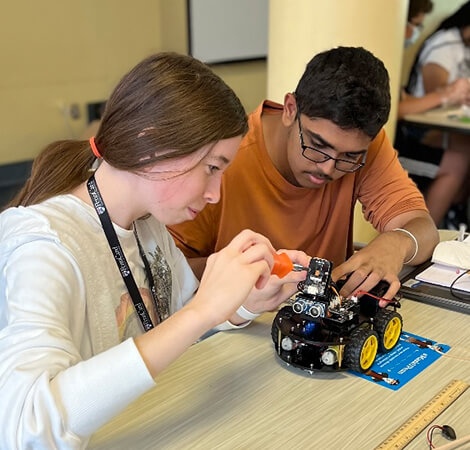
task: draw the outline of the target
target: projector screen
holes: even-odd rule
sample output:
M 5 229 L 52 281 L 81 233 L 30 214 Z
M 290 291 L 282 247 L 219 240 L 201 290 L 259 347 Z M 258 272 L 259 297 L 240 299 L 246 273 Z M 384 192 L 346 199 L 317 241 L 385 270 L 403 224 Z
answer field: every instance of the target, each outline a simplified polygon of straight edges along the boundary
M 192 56 L 206 63 L 212 64 L 266 58 L 268 41 L 268 8 L 269 0 L 188 0 L 189 51 Z

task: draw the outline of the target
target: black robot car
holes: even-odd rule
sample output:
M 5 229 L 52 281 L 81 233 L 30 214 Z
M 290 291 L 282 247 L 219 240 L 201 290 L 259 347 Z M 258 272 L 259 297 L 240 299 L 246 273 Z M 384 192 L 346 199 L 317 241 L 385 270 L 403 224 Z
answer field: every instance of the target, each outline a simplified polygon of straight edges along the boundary
M 359 372 L 366 372 L 372 365 L 378 352 L 383 353 L 389 352 L 397 345 L 402 329 L 402 317 L 396 310 L 401 304 L 395 299 L 384 308 L 379 307 L 379 301 L 387 288 L 386 283 L 380 283 L 371 293 L 345 298 L 339 294 L 340 286 L 331 281 L 332 262 L 319 258 L 312 258 L 307 273 L 306 281 L 298 284 L 298 291 L 291 305 L 285 306 L 279 310 L 272 324 L 272 337 L 277 354 L 286 364 L 312 372 L 319 370 L 335 371 L 349 369 Z

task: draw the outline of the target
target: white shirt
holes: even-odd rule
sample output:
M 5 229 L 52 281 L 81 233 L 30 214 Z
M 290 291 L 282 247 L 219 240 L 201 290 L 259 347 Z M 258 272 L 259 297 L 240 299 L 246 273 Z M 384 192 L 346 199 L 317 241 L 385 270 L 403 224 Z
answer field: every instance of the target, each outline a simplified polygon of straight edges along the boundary
M 41 448 L 84 448 L 91 434 L 155 384 L 131 337 L 142 333 L 142 329 L 94 209 L 72 195 L 62 195 L 30 207 L 11 208 L 0 215 L 0 448 L 10 449 Z M 177 249 L 165 227 L 152 217 L 137 223 L 139 237 L 150 263 L 158 294 L 168 305 L 170 315 L 178 310 L 193 296 L 198 284 L 182 253 Z M 149 288 L 133 232 L 114 225 L 137 285 L 145 298 L 150 301 Z
M 428 39 L 425 43 L 419 57 L 417 69 L 417 80 L 414 88 L 411 94 L 415 96 L 420 97 L 425 94 L 421 69 L 425 65 L 431 63 L 437 64 L 446 70 L 449 74 L 448 85 L 461 77 L 470 77 L 470 50 L 463 42 L 458 28 L 453 28 L 448 30 L 440 30 Z

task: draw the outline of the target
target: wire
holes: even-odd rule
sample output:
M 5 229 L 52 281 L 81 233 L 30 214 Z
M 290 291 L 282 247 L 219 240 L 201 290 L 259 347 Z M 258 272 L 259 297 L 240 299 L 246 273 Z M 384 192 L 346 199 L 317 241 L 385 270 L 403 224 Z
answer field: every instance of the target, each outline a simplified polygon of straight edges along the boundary
M 457 295 L 457 294 L 454 290 L 454 286 L 458 280 L 464 276 L 465 275 L 470 273 L 470 270 L 467 270 L 463 272 L 456 278 L 454 280 L 451 284 L 449 289 L 450 289 L 451 296 L 452 295 L 458 299 L 463 300 L 470 300 L 470 296 L 463 296 Z
M 452 355 L 444 352 L 437 342 L 434 344 L 431 343 L 431 341 L 427 341 L 425 344 L 427 348 L 434 351 L 442 356 L 463 361 L 470 361 L 470 358 L 468 358 L 457 356 Z M 408 339 L 414 339 L 405 333 L 404 333 L 402 334 L 406 339 L 404 339 L 408 342 L 413 342 L 409 340 Z M 452 350 L 461 350 L 464 348 L 460 347 L 453 347 Z M 468 349 L 463 350 L 467 352 Z
M 451 358 L 463 361 L 470 361 L 470 358 L 466 358 L 452 355 L 445 353 L 437 349 L 433 346 L 428 346 L 428 348 L 429 348 L 440 354 L 442 356 L 449 358 Z
M 377 296 L 365 291 L 359 291 L 354 294 L 355 296 L 366 295 L 367 295 L 380 301 L 384 301 L 388 303 L 395 303 L 398 301 L 394 299 L 387 299 Z
M 460 357 L 461 356 L 456 356 L 446 353 L 444 353 L 441 346 L 437 345 L 439 343 L 432 344 L 431 341 L 426 341 L 429 343 L 423 343 L 426 347 L 427 348 L 434 351 L 442 356 L 463 361 L 470 361 L 470 358 Z M 402 335 L 403 337 L 408 338 L 404 340 L 407 342 L 413 342 L 409 340 L 408 339 L 413 339 L 415 338 L 412 338 L 408 335 L 404 333 Z M 462 350 L 462 347 L 453 347 L 452 350 Z M 414 342 L 414 343 L 418 343 L 419 341 L 418 342 Z
M 431 449 L 435 448 L 433 444 L 432 443 L 432 436 L 435 429 L 438 428 L 442 431 L 443 429 L 443 427 L 438 425 L 433 425 L 429 427 L 426 434 L 426 438 L 429 445 L 430 450 Z
M 339 304 L 341 307 L 342 303 L 342 298 L 340 294 L 338 292 L 336 288 L 332 285 L 330 285 L 331 288 L 337 296 L 339 300 Z

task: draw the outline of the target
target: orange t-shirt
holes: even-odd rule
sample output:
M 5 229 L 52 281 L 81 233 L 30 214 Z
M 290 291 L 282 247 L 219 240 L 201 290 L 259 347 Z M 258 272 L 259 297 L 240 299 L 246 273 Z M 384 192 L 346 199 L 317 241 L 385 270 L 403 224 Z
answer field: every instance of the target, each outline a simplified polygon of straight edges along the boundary
M 365 167 L 354 173 L 348 173 L 338 180 L 328 183 L 317 189 L 297 187 L 285 180 L 277 170 L 268 155 L 264 140 L 260 114 L 281 114 L 282 106 L 266 101 L 259 106 L 249 117 L 249 131 L 242 141 L 240 148 L 235 159 L 223 175 L 220 202 L 216 204 L 208 204 L 195 220 L 169 227 L 177 245 L 188 258 L 208 256 L 226 246 L 237 233 L 247 228 L 262 234 L 269 238 L 276 249 L 296 249 L 305 251 L 309 255 L 325 258 L 338 265 L 353 253 L 352 225 L 356 200 L 361 202 L 365 217 L 380 232 L 394 216 L 413 210 L 427 210 L 422 196 L 399 163 L 396 152 L 382 129 L 369 146 Z

